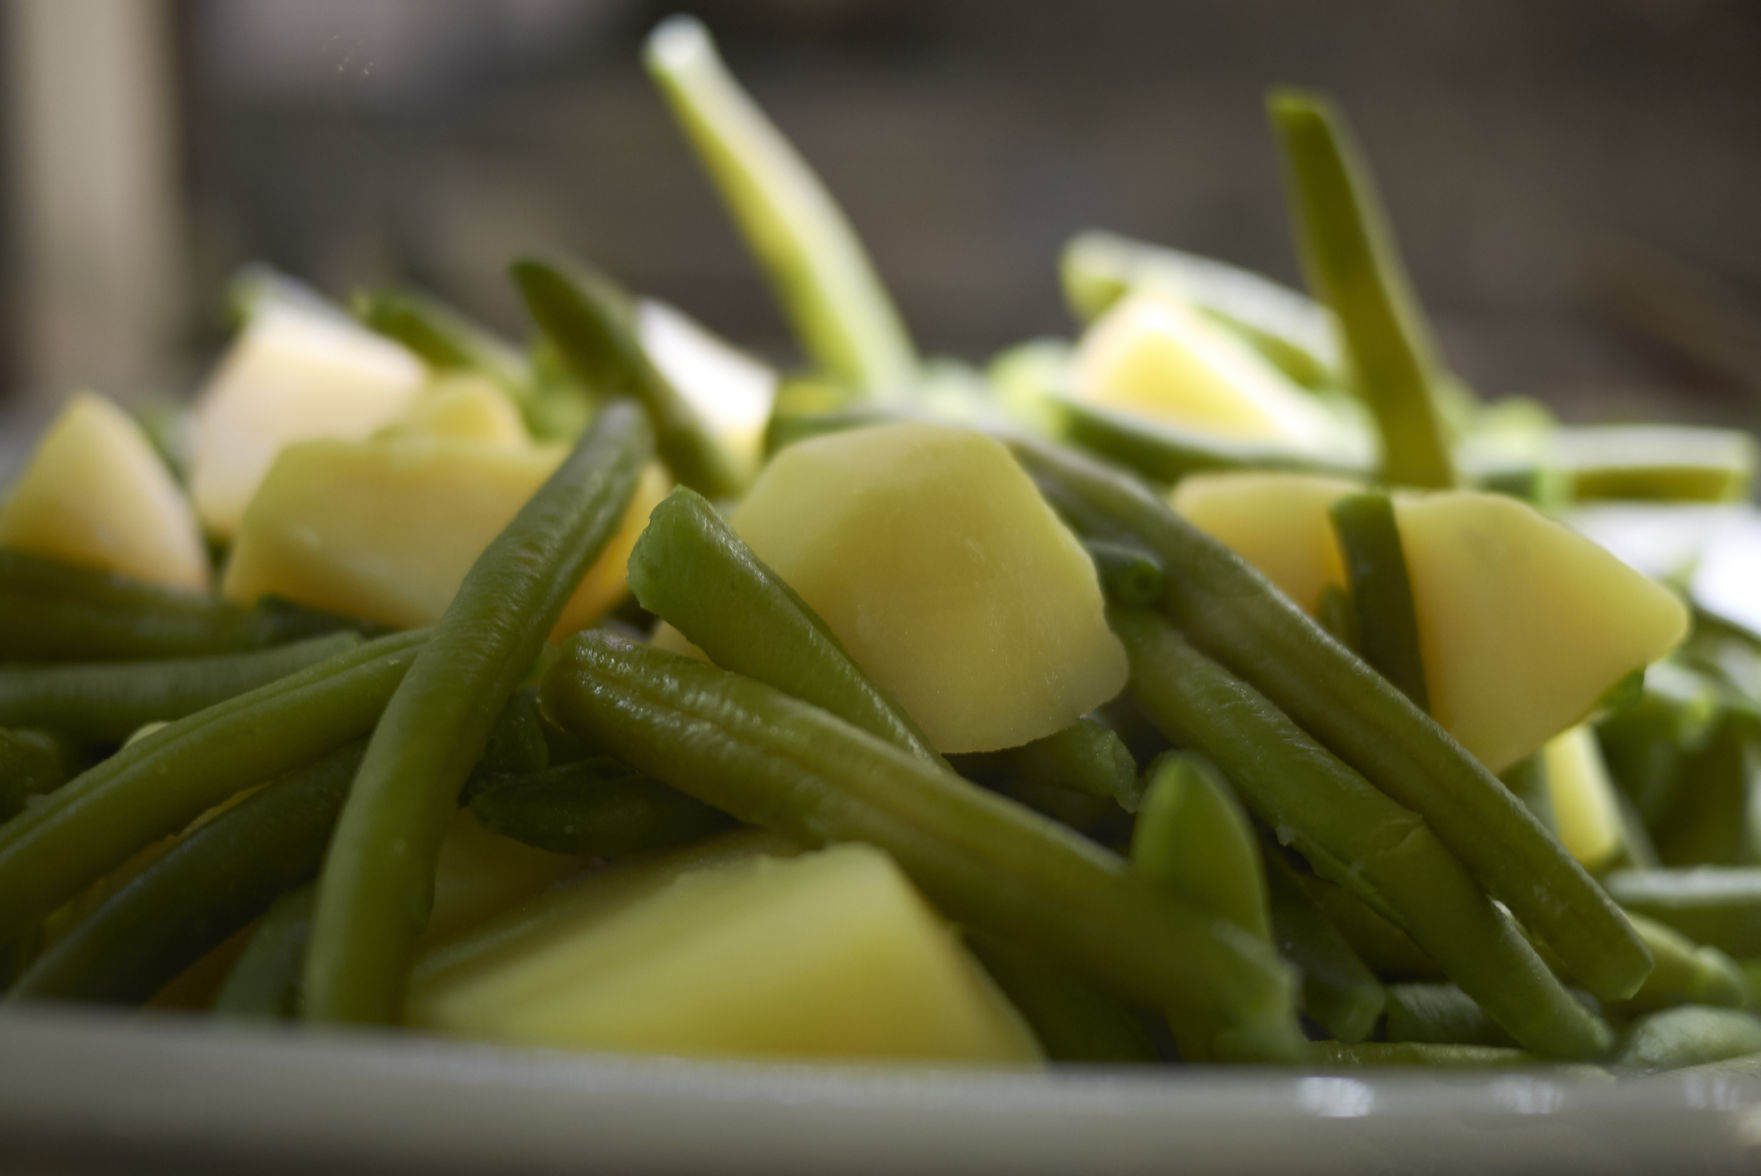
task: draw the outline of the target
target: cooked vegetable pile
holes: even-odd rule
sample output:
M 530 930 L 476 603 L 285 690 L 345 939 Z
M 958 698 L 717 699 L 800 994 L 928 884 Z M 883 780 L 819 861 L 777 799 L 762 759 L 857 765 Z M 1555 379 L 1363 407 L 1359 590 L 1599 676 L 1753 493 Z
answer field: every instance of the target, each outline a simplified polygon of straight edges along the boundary
M 1222 263 L 1097 232 L 1072 240 L 1061 267 L 1080 337 L 1024 342 L 982 368 L 919 356 L 853 232 L 812 173 L 725 70 L 700 24 L 675 18 L 652 34 L 646 63 L 800 337 L 804 367 L 785 376 L 587 266 L 522 259 L 510 271 L 534 325 L 529 347 L 507 342 L 416 291 L 368 291 L 343 308 L 267 270 L 241 280 L 239 334 L 190 408 L 143 425 L 99 395 L 76 396 L 40 440 L 0 506 L 0 968 L 8 1005 L 62 999 L 211 1009 L 223 1018 L 393 1025 L 508 1043 L 691 1055 L 1058 1062 L 1673 1068 L 1761 1053 L 1761 706 L 1761 633 L 1698 573 L 1753 537 L 1753 441 L 1719 429 L 1560 426 L 1537 403 L 1481 399 L 1443 366 L 1339 113 L 1318 97 L 1279 92 L 1269 104 L 1312 298 Z

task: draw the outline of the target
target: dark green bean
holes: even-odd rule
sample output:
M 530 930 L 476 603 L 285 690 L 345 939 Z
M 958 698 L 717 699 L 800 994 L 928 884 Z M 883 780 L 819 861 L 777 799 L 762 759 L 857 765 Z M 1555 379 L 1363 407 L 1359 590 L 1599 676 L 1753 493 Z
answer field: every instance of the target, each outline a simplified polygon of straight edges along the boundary
M 760 560 L 702 496 L 682 487 L 657 506 L 629 558 L 628 579 L 632 591 L 643 606 L 673 625 L 720 666 L 754 678 L 822 708 L 917 756 L 937 759 L 927 739 L 889 696 L 867 678 L 808 604 Z
M 53 791 L 74 777 L 84 767 L 85 757 L 80 748 L 62 734 L 45 731 L 13 728 L 0 730 L 0 825 L 24 810 L 33 798 Z
M 1329 918 L 1309 896 L 1292 868 L 1275 847 L 1268 847 L 1264 855 L 1273 941 L 1282 956 L 1297 967 L 1302 977 L 1302 1006 L 1304 1014 L 1334 1039 L 1348 1044 L 1368 1038 L 1383 1012 L 1386 999 L 1383 986 Z
M 1141 1016 L 1133 1009 L 1079 975 L 1046 962 L 1041 956 L 991 936 L 971 935 L 970 946 L 990 975 L 1028 1022 L 1049 1059 L 1059 1062 L 1115 1065 L 1157 1062 L 1160 1056 Z
M 1611 872 L 1602 880 L 1610 895 L 1623 906 L 1673 928 L 1695 942 L 1718 949 L 1738 958 L 1761 957 L 1761 868 L 1700 867 L 1687 869 L 1625 870 Z
M 1513 1048 L 1516 1043 L 1474 1000 L 1453 983 L 1408 982 L 1388 985 L 1384 1037 L 1388 1042 L 1474 1045 Z
M 358 633 L 339 632 L 260 650 L 195 657 L 111 662 L 0 666 L 0 724 L 45 727 L 93 742 L 120 742 L 145 724 L 181 718 L 314 665 L 362 644 Z
M 692 406 L 653 363 L 635 333 L 633 302 L 607 276 L 580 267 L 568 274 L 537 260 L 520 260 L 510 270 L 532 316 L 575 377 L 600 398 L 629 397 L 642 405 L 654 428 L 656 453 L 678 481 L 713 498 L 736 494 L 741 487 L 735 463 Z
M 1753 865 L 1757 851 L 1756 834 L 1749 824 L 1751 797 L 1761 793 L 1761 741 L 1740 717 L 1728 710 L 1703 746 L 1685 756 L 1678 765 L 1680 779 L 1663 808 L 1648 825 L 1660 861 L 1671 867 Z
M 1557 823 L 1552 803 L 1545 758 L 1541 751 L 1536 751 L 1505 771 L 1500 779 L 1534 816 L 1549 830 L 1557 834 Z
M 1639 700 L 1613 713 L 1597 725 L 1597 735 L 1612 779 L 1647 824 L 1663 814 L 1681 781 L 1683 761 L 1706 745 L 1723 718 L 1721 691 L 1709 678 L 1670 659 L 1649 667 Z
M 1584 870 L 1504 786 L 1407 698 L 1321 629 L 1238 556 L 1182 519 L 1142 484 L 1060 448 L 1018 438 L 1013 447 L 1031 473 L 1055 480 L 1124 527 L 1163 561 L 1171 574 L 1162 609 L 1204 653 L 1217 659 L 1400 804 L 1415 811 L 1488 890 L 1560 953 L 1575 980 L 1605 1000 L 1631 995 L 1650 968 L 1649 956 L 1619 911 Z
M 1344 887 L 1310 874 L 1299 874 L 1298 879 L 1304 892 L 1341 933 L 1352 948 L 1377 975 L 1392 979 L 1432 979 L 1442 977 L 1441 969 L 1408 935 L 1383 915 Z
M 581 577 L 617 529 L 652 451 L 652 432 L 636 405 L 615 400 L 604 406 L 578 445 L 474 564 L 380 718 L 346 802 L 321 873 L 304 978 L 305 1016 L 314 1020 L 395 1023 L 401 1010 L 412 948 L 431 906 L 435 862 L 461 788 L 485 747 L 496 718 L 527 673 Z
M 1307 1060 L 1310 1066 L 1322 1069 L 1347 1069 L 1365 1066 L 1418 1066 L 1440 1069 L 1502 1069 L 1546 1066 L 1562 1073 L 1600 1075 L 1602 1071 L 1590 1066 L 1557 1066 L 1546 1059 L 1519 1049 L 1483 1045 L 1421 1042 L 1390 1042 L 1368 1041 L 1352 1045 L 1335 1042 L 1311 1042 Z
M 175 845 L 44 950 L 15 984 L 7 999 L 65 999 L 138 1004 L 267 909 L 277 897 L 313 876 L 362 753 L 362 744 L 355 741 L 289 773 L 185 834 Z
M 1137 811 L 1143 790 L 1134 758 L 1117 732 L 1100 717 L 1085 715 L 1066 728 L 1020 746 L 999 751 L 954 757 L 960 773 L 1012 793 L 1018 790 L 1061 790 L 1112 801 L 1128 813 Z
M 473 779 L 468 804 L 475 818 L 490 831 L 550 852 L 582 857 L 616 857 L 679 846 L 723 830 L 731 823 L 723 814 L 610 758 L 592 758 L 559 765 L 537 773 L 489 775 Z
M 1743 1010 L 1688 1005 L 1655 1012 L 1631 1025 L 1613 1062 L 1615 1066 L 1648 1071 L 1668 1070 L 1731 1059 L 1761 1051 L 1761 1017 Z
M 1318 600 L 1317 613 L 1318 624 L 1328 635 L 1354 653 L 1360 653 L 1360 637 L 1357 626 L 1358 618 L 1349 592 L 1339 584 L 1329 582 L 1323 586 Z
M 588 731 L 629 763 L 717 808 L 811 846 L 846 840 L 866 841 L 887 851 L 926 894 L 951 916 L 1010 940 L 1152 1005 L 1183 1008 L 1213 1018 L 1220 1053 L 1292 1054 L 1299 1043 L 1292 1021 L 1294 980 L 1267 945 L 1130 872 L 1118 857 L 1057 825 L 776 689 L 703 663 L 603 634 L 585 633 L 573 640 L 544 683 L 544 706 L 558 719 Z
M 1328 510 L 1347 574 L 1349 593 L 1355 618 L 1356 652 L 1423 711 L 1430 711 L 1421 652 L 1416 611 L 1392 499 L 1381 491 L 1341 496 Z
M 420 631 L 377 639 L 320 664 L 174 722 L 134 742 L 54 792 L 0 829 L 0 943 L 24 930 L 139 849 L 182 828 L 206 810 L 239 792 L 369 733 L 427 635 Z
M 1382 479 L 1398 486 L 1447 487 L 1456 481 L 1450 447 L 1437 401 L 1441 375 L 1424 317 L 1410 289 L 1372 184 L 1340 115 L 1322 98 L 1281 90 L 1270 97 L 1269 110 L 1285 165 L 1293 219 L 1310 285 L 1318 300 L 1332 310 L 1353 386 L 1375 416 L 1382 441 Z
M 1166 573 L 1160 562 L 1137 545 L 1102 539 L 1089 539 L 1084 546 L 1095 565 L 1103 590 L 1109 598 L 1119 604 L 1131 607 L 1149 606 L 1160 600 L 1165 590 Z
M 518 690 L 510 697 L 493 726 L 475 768 L 478 774 L 529 774 L 543 772 L 550 764 L 551 756 L 535 687 Z
M 1417 814 L 1395 802 L 1307 735 L 1263 696 L 1200 652 L 1166 621 L 1153 613 L 1116 610 L 1112 622 L 1131 659 L 1131 687 L 1140 704 L 1172 740 L 1202 751 L 1226 773 L 1257 817 L 1273 828 L 1281 842 L 1294 845 L 1322 874 L 1386 910 L 1415 941 L 1524 1045 L 1554 1057 L 1598 1057 L 1612 1043 L 1608 1027 L 1574 1001 L 1535 953 L 1512 920 L 1477 887 L 1468 873 Z
M 309 884 L 284 894 L 268 909 L 231 970 L 214 1003 L 214 1012 L 223 1018 L 264 1021 L 296 1020 L 300 1005 L 300 981 L 316 889 Z

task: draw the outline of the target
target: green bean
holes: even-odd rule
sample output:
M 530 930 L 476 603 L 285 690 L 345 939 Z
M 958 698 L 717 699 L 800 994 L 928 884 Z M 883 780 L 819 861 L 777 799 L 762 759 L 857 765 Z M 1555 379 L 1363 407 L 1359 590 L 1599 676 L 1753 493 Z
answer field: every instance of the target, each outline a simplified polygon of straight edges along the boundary
M 1617 1006 L 1623 1011 L 1646 1011 L 1681 1004 L 1726 1007 L 1744 1007 L 1750 998 L 1748 979 L 1734 960 L 1716 948 L 1701 946 L 1664 924 L 1641 915 L 1632 915 L 1630 920 L 1647 945 L 1656 964 L 1640 990 Z
M 1137 871 L 1195 903 L 1220 915 L 1264 941 L 1271 937 L 1263 863 L 1252 827 L 1214 766 L 1195 752 L 1165 752 L 1147 771 L 1147 784 L 1131 842 L 1131 863 Z
M 1104 592 L 1113 602 L 1130 607 L 1148 606 L 1158 601 L 1165 591 L 1166 572 L 1160 562 L 1136 545 L 1103 539 L 1090 539 L 1083 544 L 1095 566 Z
M 1396 485 L 1447 487 L 1456 481 L 1449 445 L 1437 400 L 1440 375 L 1424 316 L 1412 294 L 1373 187 L 1340 114 L 1321 98 L 1280 90 L 1270 97 L 1269 110 L 1285 165 L 1292 212 L 1310 285 L 1318 300 L 1332 310 L 1350 371 L 1351 383 L 1373 413 L 1382 437 L 1382 479 Z
M 1727 711 L 1704 746 L 1686 756 L 1679 765 L 1680 783 L 1672 789 L 1670 800 L 1649 825 L 1656 852 L 1666 865 L 1674 867 L 1753 865 L 1756 836 L 1748 821 L 1752 797 L 1761 791 L 1761 743 L 1742 720 Z
M 1360 652 L 1360 635 L 1358 631 L 1358 618 L 1349 592 L 1337 583 L 1330 582 L 1323 585 L 1317 604 L 1317 622 L 1323 630 L 1336 641 L 1355 653 Z
M 1757 455 L 1755 439 L 1742 430 L 1650 425 L 1563 428 L 1549 436 L 1552 458 L 1566 474 L 1574 499 L 1593 499 L 1701 501 L 1740 501 L 1748 496 L 1756 474 Z
M 1761 868 L 1698 867 L 1689 869 L 1623 870 L 1610 873 L 1602 880 L 1610 895 L 1624 907 L 1669 926 L 1695 942 L 1719 949 L 1736 958 L 1761 957 Z
M 1663 865 L 1647 828 L 1641 820 L 1631 800 L 1622 792 L 1615 790 L 1612 796 L 1620 826 L 1621 844 L 1617 855 L 1609 864 L 1609 868 L 1658 869 Z
M 992 978 L 1027 1021 L 1048 1057 L 1055 1062 L 1102 1064 L 1153 1063 L 1161 1059 L 1142 1018 L 1133 1009 L 1079 975 L 1046 962 L 1041 956 L 991 936 L 971 935 L 968 943 Z
M 1667 808 L 1680 782 L 1684 759 L 1705 746 L 1723 718 L 1720 690 L 1703 675 L 1670 659 L 1649 667 L 1640 699 L 1604 719 L 1595 729 L 1612 778 L 1646 824 L 1657 819 Z
M 1101 718 L 1089 715 L 1056 732 L 1023 745 L 994 752 L 956 757 L 960 774 L 1012 791 L 1016 788 L 1060 790 L 1111 801 L 1128 813 L 1137 811 L 1143 790 L 1134 759 L 1119 734 Z
M 813 365 L 843 385 L 882 397 L 898 397 L 915 383 L 918 363 L 914 346 L 856 234 L 818 178 L 728 71 L 706 29 L 693 17 L 668 18 L 650 34 L 644 53 L 645 65 L 737 223 Z
M 551 755 L 535 687 L 516 691 L 508 700 L 490 731 L 487 741 L 474 769 L 478 774 L 525 774 L 540 773 L 549 767 Z
M 530 391 L 531 377 L 527 362 L 518 349 L 430 297 L 404 290 L 358 291 L 351 300 L 351 311 L 366 327 L 403 345 L 435 370 L 473 372 L 485 375 L 519 399 Z
M 1424 711 L 1430 711 L 1412 590 L 1391 497 L 1381 491 L 1342 496 L 1328 510 L 1348 577 L 1349 593 L 1355 616 L 1356 649 L 1366 662 Z
M 214 1012 L 225 1019 L 272 1021 L 296 1019 L 300 1005 L 300 981 L 316 889 L 308 883 L 283 895 L 270 906 L 228 975 L 215 1000 Z
M 1737 1009 L 1688 1005 L 1651 1013 L 1631 1025 L 1613 1062 L 1615 1066 L 1648 1071 L 1668 1070 L 1731 1059 L 1761 1051 L 1761 1016 Z
M 377 639 L 305 670 L 177 721 L 132 743 L 52 793 L 0 828 L 0 943 L 21 932 L 141 848 L 180 829 L 203 812 L 240 791 L 300 765 L 370 731 L 427 634 L 419 631 Z
M 431 905 L 435 862 L 461 788 L 484 749 L 496 718 L 524 678 L 578 582 L 618 527 L 652 450 L 652 432 L 636 405 L 615 400 L 605 406 L 568 457 L 478 558 L 384 711 L 351 789 L 321 873 L 304 978 L 305 1016 L 314 1020 L 394 1023 L 401 1008 L 413 944 Z
M 1369 476 L 1370 468 L 1347 455 L 1323 456 L 1308 451 L 1271 443 L 1224 438 L 1088 403 L 1055 393 L 1046 396 L 1045 411 L 1056 437 L 1127 468 L 1152 481 L 1171 485 L 1187 475 L 1208 472 L 1278 470 L 1318 474 L 1361 480 Z
M 1520 1049 L 1476 1044 L 1368 1041 L 1351 1045 L 1320 1040 L 1309 1045 L 1309 1066 L 1322 1069 L 1354 1068 L 1364 1066 L 1418 1066 L 1442 1069 L 1498 1069 L 1549 1066 L 1548 1060 Z M 1593 1067 L 1557 1067 L 1559 1071 L 1601 1073 Z
M 1409 982 L 1388 985 L 1384 1036 L 1387 1041 L 1397 1043 L 1453 1044 L 1511 1048 L 1516 1043 L 1476 1002 L 1456 985 L 1449 983 Z
M 1434 979 L 1443 975 L 1436 963 L 1404 931 L 1346 888 L 1310 874 L 1299 874 L 1297 879 L 1305 894 L 1339 931 L 1351 948 L 1376 973 L 1387 978 Z
M 1081 321 L 1092 321 L 1127 293 L 1145 290 L 1180 297 L 1240 337 L 1294 381 L 1312 389 L 1336 383 L 1339 365 L 1338 347 L 1327 312 L 1310 298 L 1253 272 L 1220 261 L 1094 229 L 1074 236 L 1060 253 L 1059 272 L 1067 303 Z
M 633 301 L 607 276 L 579 265 L 569 273 L 542 262 L 528 259 L 514 262 L 510 271 L 533 318 L 575 377 L 601 398 L 629 397 L 643 406 L 654 429 L 654 451 L 678 481 L 711 497 L 727 497 L 741 489 L 735 462 L 691 405 L 652 361 L 635 332 Z
M 1031 473 L 1055 481 L 1127 530 L 1162 560 L 1171 573 L 1162 609 L 1203 652 L 1217 659 L 1400 804 L 1415 811 L 1488 891 L 1559 952 L 1577 981 L 1604 1000 L 1634 992 L 1650 967 L 1645 950 L 1621 914 L 1585 871 L 1503 785 L 1399 691 L 1324 632 L 1238 556 L 1182 519 L 1140 483 L 1064 450 L 1018 438 L 1013 448 Z
M 315 873 L 363 748 L 357 740 L 291 772 L 188 832 L 169 850 L 48 947 L 19 979 L 6 999 L 66 999 L 139 1004 L 190 965 L 256 918 L 282 893 L 307 881 Z
M 1348 1044 L 1368 1038 L 1385 1008 L 1386 997 L 1383 986 L 1329 918 L 1308 895 L 1292 867 L 1275 848 L 1263 854 L 1273 941 L 1282 956 L 1297 967 L 1302 977 L 1302 1007 L 1304 1014 L 1334 1039 Z
M 1611 1040 L 1607 1026 L 1576 1003 L 1548 970 L 1510 918 L 1476 886 L 1468 873 L 1417 814 L 1395 802 L 1307 735 L 1265 697 L 1200 652 L 1166 621 L 1149 612 L 1114 612 L 1113 625 L 1130 655 L 1132 693 L 1170 739 L 1203 752 L 1227 774 L 1255 815 L 1307 858 L 1318 872 L 1388 911 L 1412 938 L 1523 1045 L 1551 1056 L 1591 1058 L 1605 1051 Z
M 50 793 L 71 779 L 83 766 L 84 756 L 80 749 L 64 735 L 48 731 L 0 728 L 0 825 L 24 810 L 34 797 Z
M 720 666 L 754 678 L 822 708 L 912 754 L 929 759 L 937 758 L 927 739 L 888 695 L 864 676 L 829 629 L 799 595 L 761 561 L 702 496 L 680 488 L 658 506 L 628 559 L 628 582 L 642 605 L 674 626 Z
M 120 742 L 143 725 L 180 718 L 284 677 L 361 645 L 357 633 L 339 632 L 260 650 L 195 657 L 111 662 L 0 666 L 0 724 L 45 727 L 93 742 Z
M 956 919 L 1017 943 L 1146 1003 L 1214 1017 L 1219 1053 L 1253 1045 L 1262 1053 L 1292 1055 L 1298 1043 L 1292 1022 L 1293 978 L 1267 945 L 1130 872 L 1118 857 L 1057 825 L 772 687 L 690 659 L 604 634 L 586 633 L 575 638 L 545 680 L 544 707 L 565 723 L 583 728 L 632 765 L 732 815 L 812 846 L 847 840 L 867 841 L 888 852 L 931 900 Z
M 1500 779 L 1533 815 L 1551 832 L 1557 835 L 1557 823 L 1552 801 L 1545 758 L 1541 751 L 1536 751 L 1505 771 Z
M 563 764 L 535 773 L 490 775 L 473 780 L 468 803 L 473 815 L 489 831 L 550 852 L 582 857 L 616 857 L 679 846 L 723 830 L 729 823 L 725 815 L 616 761 L 600 757 Z

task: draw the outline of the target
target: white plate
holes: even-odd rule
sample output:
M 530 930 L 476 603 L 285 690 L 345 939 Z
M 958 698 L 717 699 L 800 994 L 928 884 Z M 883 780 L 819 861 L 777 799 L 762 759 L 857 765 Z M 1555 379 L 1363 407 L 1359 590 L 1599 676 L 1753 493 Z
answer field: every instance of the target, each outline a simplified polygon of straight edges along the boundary
M 1046 1172 L 1634 1172 L 1761 1171 L 1761 1082 L 1699 1073 L 1610 1085 L 1531 1074 L 1443 1076 L 1411 1071 L 1356 1077 L 1297 1076 L 1271 1071 L 1079 1071 L 1033 1075 L 894 1068 L 836 1069 L 515 1051 L 393 1036 L 246 1029 L 175 1017 L 29 1010 L 0 1013 L 0 1169 L 39 1176 L 159 1171 L 492 1172 L 1007 1172 L 1017 1176 Z

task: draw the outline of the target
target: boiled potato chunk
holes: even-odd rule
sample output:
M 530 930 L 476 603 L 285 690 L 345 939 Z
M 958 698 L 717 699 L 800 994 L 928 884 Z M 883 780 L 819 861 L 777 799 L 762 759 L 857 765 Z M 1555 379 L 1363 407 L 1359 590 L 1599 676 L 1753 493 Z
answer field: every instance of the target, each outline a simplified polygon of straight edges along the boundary
M 585 867 L 580 859 L 531 847 L 483 828 L 467 808 L 457 811 L 442 843 L 435 871 L 433 908 L 424 931 L 423 944 L 430 945 L 451 940 L 513 906 L 547 890 Z
M 380 436 L 427 436 L 472 441 L 501 448 L 516 449 L 527 447 L 531 443 L 518 411 L 506 393 L 485 377 L 469 374 L 447 374 L 434 377 L 404 412 L 381 431 Z
M 1135 293 L 1120 300 L 1087 330 L 1076 356 L 1073 387 L 1075 396 L 1101 406 L 1239 440 L 1277 442 L 1314 450 L 1340 441 L 1340 428 L 1312 399 L 1242 341 L 1179 300 Z
M 818 613 L 864 672 L 899 703 L 941 752 L 973 752 L 1015 746 L 1059 730 L 1120 692 L 1128 672 L 1123 648 L 1107 627 L 1098 579 L 1091 560 L 1001 444 L 975 432 L 914 423 L 878 426 L 810 439 L 787 448 L 769 464 L 731 517 L 732 526 L 760 557 Z
M 524 1045 L 701 1056 L 940 1059 L 1018 1063 L 1037 1062 L 1039 1049 L 1018 1015 L 886 854 L 869 846 L 845 845 L 793 858 L 748 854 L 719 859 L 688 855 L 682 867 L 667 862 L 586 880 L 569 906 L 551 902 L 541 930 L 499 950 L 478 966 L 455 967 L 426 982 L 420 967 L 409 1001 L 411 1023 L 451 1034 Z
M 248 605 L 266 594 L 400 627 L 418 627 L 438 621 L 474 561 L 548 477 L 564 455 L 560 448 L 502 449 L 473 442 L 427 437 L 403 437 L 358 441 L 311 441 L 288 447 L 277 460 L 242 522 L 222 587 L 227 598 Z M 561 636 L 589 624 L 624 596 L 627 556 L 653 507 L 669 488 L 663 474 L 656 468 L 646 471 L 622 523 L 565 608 L 555 634 Z
M 1580 724 L 1551 739 L 1541 750 L 1549 799 L 1560 841 L 1579 863 L 1594 871 L 1610 864 L 1619 853 L 1624 841 L 1621 817 L 1611 781 L 1596 738 L 1588 725 Z
M 1662 656 L 1685 636 L 1689 614 L 1674 594 L 1632 570 L 1596 544 L 1512 498 L 1478 491 L 1397 494 L 1396 515 L 1410 578 L 1431 710 L 1437 721 L 1493 772 L 1501 772 L 1586 716 L 1620 679 Z M 1289 474 L 1216 474 L 1183 479 L 1171 498 L 1176 510 L 1251 562 L 1312 616 L 1323 584 L 1345 582 L 1326 506 L 1353 487 L 1335 479 Z
M 412 404 L 426 377 L 422 363 L 405 349 L 342 317 L 284 299 L 267 299 L 250 318 L 199 395 L 190 485 L 199 518 L 209 532 L 221 538 L 232 538 L 258 487 L 283 448 L 297 441 L 318 438 L 363 438 L 395 418 Z
M 191 505 L 136 422 L 112 402 L 92 393 L 75 397 L 43 435 L 0 507 L 0 545 L 153 583 L 194 590 L 207 587 L 209 563 Z

